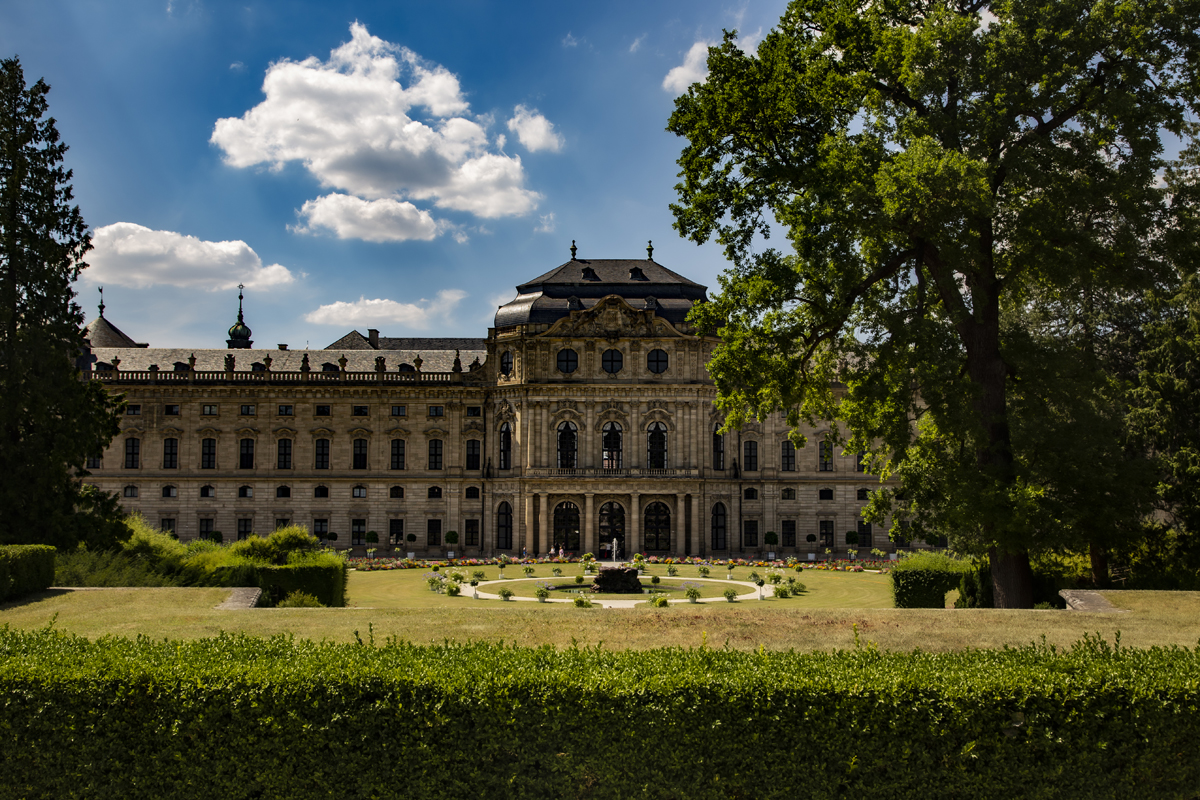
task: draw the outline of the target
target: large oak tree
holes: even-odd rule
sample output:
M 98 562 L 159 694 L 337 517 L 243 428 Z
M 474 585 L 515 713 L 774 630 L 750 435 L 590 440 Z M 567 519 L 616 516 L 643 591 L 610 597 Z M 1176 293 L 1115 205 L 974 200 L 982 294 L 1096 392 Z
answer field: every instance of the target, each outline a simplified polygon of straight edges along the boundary
M 1197 112 L 1200 10 L 1199 0 L 795 0 L 753 54 L 742 53 L 731 34 L 708 54 L 709 76 L 678 99 L 668 129 L 685 138 L 675 216 L 680 233 L 698 242 L 717 239 L 732 262 L 718 298 L 693 312 L 696 321 L 724 338 L 710 365 L 731 424 L 783 408 L 795 429 L 801 419 L 841 418 L 850 430 L 847 447 L 872 450 L 874 471 L 900 480 L 902 490 L 875 492 L 871 512 L 913 522 L 913 533 L 950 533 L 957 548 L 990 555 L 997 606 L 1026 608 L 1033 603 L 1029 552 L 1088 535 L 1080 529 L 1139 513 L 1121 492 L 1144 484 L 1120 463 L 1119 385 L 1054 326 L 1055 310 L 1079 308 L 1085 294 L 1112 304 L 1175 281 L 1169 235 L 1179 210 L 1161 183 L 1164 131 L 1184 135 L 1188 116 Z M 790 241 L 788 252 L 764 249 L 761 241 L 782 230 Z

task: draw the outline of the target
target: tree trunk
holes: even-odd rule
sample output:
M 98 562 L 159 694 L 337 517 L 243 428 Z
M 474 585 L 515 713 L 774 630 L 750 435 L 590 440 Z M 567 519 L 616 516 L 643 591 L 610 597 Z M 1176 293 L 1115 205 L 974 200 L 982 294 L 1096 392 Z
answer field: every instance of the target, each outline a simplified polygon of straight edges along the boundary
M 993 546 L 989 551 L 990 570 L 992 576 L 995 608 L 1033 608 L 1033 585 L 1032 572 L 1027 551 L 1013 552 L 1002 552 Z
M 1106 549 L 1094 541 L 1089 543 L 1089 554 L 1090 558 L 1092 583 L 1097 588 L 1108 588 L 1110 584 L 1108 557 Z

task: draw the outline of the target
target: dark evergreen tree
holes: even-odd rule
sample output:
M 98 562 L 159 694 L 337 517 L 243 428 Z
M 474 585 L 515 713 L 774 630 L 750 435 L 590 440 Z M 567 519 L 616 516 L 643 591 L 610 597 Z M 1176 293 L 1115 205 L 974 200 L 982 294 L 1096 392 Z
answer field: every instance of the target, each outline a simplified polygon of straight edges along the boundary
M 86 457 L 101 453 L 118 431 L 119 406 L 99 384 L 82 381 L 75 363 L 83 348 L 82 311 L 73 301 L 72 284 L 87 265 L 82 260 L 91 246 L 89 233 L 77 206 L 72 205 L 71 172 L 62 166 L 66 147 L 59 139 L 54 119 L 47 116 L 49 87 L 41 80 L 27 88 L 18 59 L 0 60 L 0 543 L 45 543 L 68 548 L 83 540 L 94 546 L 110 545 L 126 534 L 114 496 L 84 484 Z

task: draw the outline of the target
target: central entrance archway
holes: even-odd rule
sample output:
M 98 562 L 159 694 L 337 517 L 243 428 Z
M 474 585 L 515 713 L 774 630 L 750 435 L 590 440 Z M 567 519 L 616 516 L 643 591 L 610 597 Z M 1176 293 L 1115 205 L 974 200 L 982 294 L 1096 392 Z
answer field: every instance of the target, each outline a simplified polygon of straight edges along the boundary
M 644 549 L 648 552 L 653 551 L 657 552 L 668 551 L 670 547 L 670 537 L 671 517 L 669 508 L 662 502 L 654 502 L 647 506 L 644 517 Z
M 619 557 L 625 553 L 625 509 L 617 502 L 606 502 L 599 509 L 599 543 L 604 546 L 600 551 L 602 556 L 606 553 L 609 558 L 614 558 L 614 552 L 604 547 L 610 548 L 615 538 L 618 550 L 615 556 Z
M 556 551 L 561 547 L 569 553 L 578 553 L 580 549 L 579 535 L 580 531 L 580 518 L 579 507 L 573 502 L 562 502 L 555 507 L 553 521 L 553 537 L 552 548 Z

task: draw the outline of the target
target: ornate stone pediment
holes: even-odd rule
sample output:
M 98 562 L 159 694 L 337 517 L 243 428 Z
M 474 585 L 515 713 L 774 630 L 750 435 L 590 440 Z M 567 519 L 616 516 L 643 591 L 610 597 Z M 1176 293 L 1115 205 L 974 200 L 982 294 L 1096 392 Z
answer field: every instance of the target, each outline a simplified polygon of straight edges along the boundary
M 644 431 L 652 422 L 661 422 L 665 424 L 669 431 L 675 431 L 675 426 L 671 416 L 666 412 L 660 409 L 655 409 L 643 415 L 641 427 Z
M 256 428 L 248 426 L 242 426 L 234 429 L 236 434 L 244 436 L 257 436 L 260 431 Z
M 333 435 L 334 431 L 327 427 L 321 426 L 312 429 L 311 431 L 312 435 L 327 436 Z
M 424 433 L 427 437 L 436 438 L 444 438 L 448 435 L 448 431 L 436 427 L 425 430 Z
M 183 429 L 173 426 L 167 426 L 160 429 L 160 432 L 166 435 L 171 436 L 178 436 L 184 433 Z
M 298 430 L 285 426 L 277 428 L 272 432 L 277 436 L 295 436 Z
M 220 429 L 210 426 L 206 426 L 198 429 L 198 433 L 205 436 L 214 437 L 221 433 Z
M 484 425 L 482 421 L 478 419 L 472 419 L 464 423 L 463 428 L 463 432 L 474 431 L 484 431 Z
M 608 295 L 590 309 L 571 311 L 569 316 L 559 320 L 541 336 L 549 338 L 577 338 L 598 337 L 614 341 L 621 338 L 642 337 L 684 337 L 670 322 L 656 316 L 652 309 L 636 309 L 618 295 Z
M 408 436 L 411 432 L 407 429 L 399 426 L 386 430 L 384 433 L 390 436 Z

